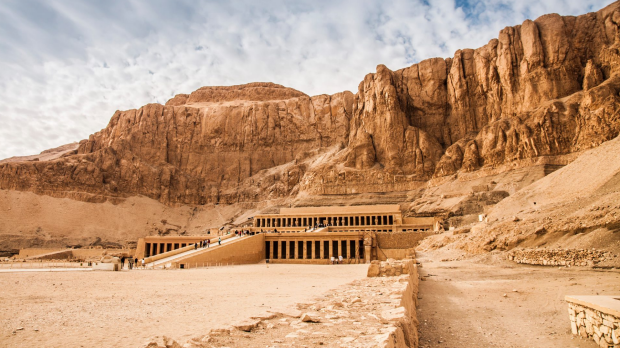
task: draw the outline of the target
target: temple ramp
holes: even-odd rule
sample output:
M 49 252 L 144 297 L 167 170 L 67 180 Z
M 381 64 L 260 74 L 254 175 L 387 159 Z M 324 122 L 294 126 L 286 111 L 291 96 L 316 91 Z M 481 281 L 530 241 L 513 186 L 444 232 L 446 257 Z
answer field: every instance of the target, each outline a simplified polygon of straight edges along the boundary
M 43 254 L 33 256 L 25 258 L 27 260 L 52 260 L 67 259 L 71 259 L 73 256 L 73 249 L 64 249 L 66 250 L 61 250 Z
M 182 269 L 208 266 L 217 264 L 223 265 L 253 264 L 262 261 L 265 257 L 265 234 L 228 239 L 227 244 L 223 242 L 221 246 L 213 246 L 209 248 L 199 249 L 199 251 L 194 253 L 188 253 L 169 261 L 165 265 L 172 268 L 184 268 Z
M 186 257 L 205 251 L 221 247 L 226 244 L 234 241 L 239 239 L 239 237 L 231 237 L 221 240 L 221 245 L 218 245 L 218 241 L 212 242 L 210 247 L 200 248 L 195 249 L 192 244 L 183 248 L 157 255 L 157 258 L 153 257 L 147 258 L 147 262 L 144 264 L 148 268 L 153 268 L 162 267 L 169 264 L 175 260 Z M 155 259 L 149 263 L 148 259 Z

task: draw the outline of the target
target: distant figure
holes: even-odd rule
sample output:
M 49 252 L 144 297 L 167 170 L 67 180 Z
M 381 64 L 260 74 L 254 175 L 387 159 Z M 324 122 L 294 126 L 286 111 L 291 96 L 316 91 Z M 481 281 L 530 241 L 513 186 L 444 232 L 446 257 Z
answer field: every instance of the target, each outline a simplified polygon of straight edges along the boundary
M 335 257 L 332 256 L 331 259 L 331 264 L 333 265 L 335 262 Z
M 207 248 L 211 247 L 210 246 L 210 239 L 207 239 Z
M 337 263 L 342 264 L 343 262 L 343 258 L 340 254 L 339 258 L 339 262 Z
M 135 258 L 134 262 L 135 261 L 134 263 L 137 268 L 138 266 L 138 258 Z
M 141 261 L 142 265 L 142 268 L 146 267 L 145 266 L 145 261 L 143 257 Z
M 198 242 L 194 243 L 194 250 L 196 250 L 198 246 Z
M 221 237 L 219 237 L 218 241 L 218 245 L 221 245 Z

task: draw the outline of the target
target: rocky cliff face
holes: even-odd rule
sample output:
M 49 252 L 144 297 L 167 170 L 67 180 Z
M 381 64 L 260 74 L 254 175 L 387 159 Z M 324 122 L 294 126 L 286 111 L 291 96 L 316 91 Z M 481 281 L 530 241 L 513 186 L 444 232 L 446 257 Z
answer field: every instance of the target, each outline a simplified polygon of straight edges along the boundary
M 431 58 L 395 72 L 381 65 L 361 82 L 357 94 L 348 92 L 310 97 L 298 91 L 269 83 L 258 83 L 227 87 L 204 87 L 188 95 L 177 95 L 164 105 L 148 104 L 139 110 L 117 111 L 106 128 L 80 143 L 78 150 L 51 161 L 0 163 L 0 189 L 33 191 L 53 196 L 95 201 L 142 195 L 170 204 L 193 204 L 246 202 L 305 194 L 340 194 L 413 190 L 436 178 L 501 166 L 525 166 L 537 163 L 562 162 L 562 156 L 596 146 L 620 134 L 619 112 L 620 92 L 620 3 L 615 3 L 597 12 L 575 17 L 564 17 L 552 14 L 501 31 L 498 37 L 481 48 L 460 50 L 450 59 Z

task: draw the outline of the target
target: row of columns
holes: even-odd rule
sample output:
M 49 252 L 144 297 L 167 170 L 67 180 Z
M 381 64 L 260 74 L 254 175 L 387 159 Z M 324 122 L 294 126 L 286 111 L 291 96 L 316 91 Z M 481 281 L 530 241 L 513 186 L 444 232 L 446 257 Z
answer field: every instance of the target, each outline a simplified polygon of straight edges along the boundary
M 393 225 L 394 222 L 393 215 L 364 215 L 362 216 L 338 216 L 316 217 L 283 217 L 279 218 L 275 217 L 271 218 L 257 218 L 254 227 L 266 228 L 285 227 L 301 227 L 314 226 L 318 224 L 328 224 L 332 226 L 364 226 L 387 225 Z
M 166 252 L 178 249 L 184 247 L 188 245 L 187 243 L 145 243 L 145 251 L 144 256 L 147 257 L 154 256 Z M 194 243 L 189 243 L 192 244 Z
M 364 249 L 363 240 L 282 240 L 267 241 L 265 243 L 266 259 L 302 259 L 306 260 L 315 259 L 327 259 L 343 257 L 343 259 L 364 259 Z

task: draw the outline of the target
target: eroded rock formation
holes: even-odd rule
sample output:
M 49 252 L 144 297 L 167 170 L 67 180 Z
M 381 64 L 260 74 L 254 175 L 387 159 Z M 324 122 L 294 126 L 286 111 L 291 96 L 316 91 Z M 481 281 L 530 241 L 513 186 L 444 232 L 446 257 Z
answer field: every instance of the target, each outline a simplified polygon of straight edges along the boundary
M 77 153 L 49 161 L 0 163 L 0 188 L 32 191 L 49 195 L 91 201 L 142 195 L 170 204 L 234 203 L 307 194 L 343 194 L 365 192 L 407 191 L 420 187 L 430 179 L 509 164 L 516 166 L 553 162 L 555 158 L 596 146 L 619 135 L 620 47 L 620 3 L 615 3 L 597 12 L 575 17 L 550 14 L 501 31 L 498 38 L 479 48 L 458 50 L 452 59 L 432 58 L 394 72 L 382 65 L 360 83 L 357 95 L 348 92 L 310 97 L 298 91 L 268 82 L 226 87 L 204 87 L 190 94 L 178 94 L 164 105 L 150 104 L 137 110 L 117 111 L 106 128 L 80 143 Z

